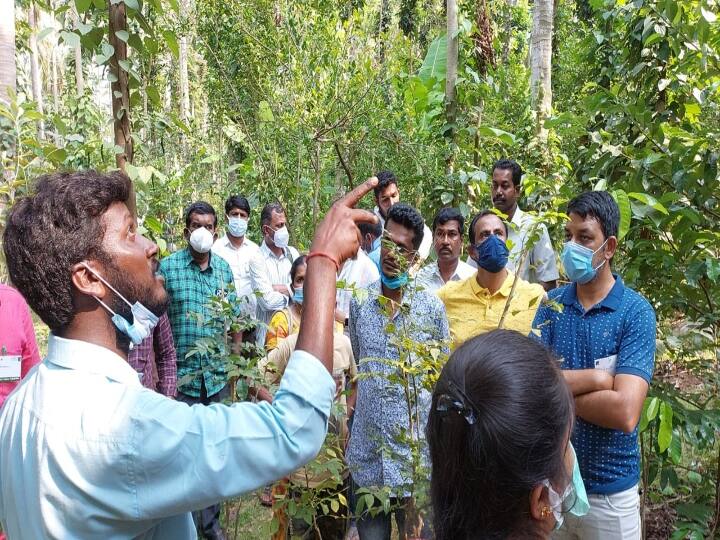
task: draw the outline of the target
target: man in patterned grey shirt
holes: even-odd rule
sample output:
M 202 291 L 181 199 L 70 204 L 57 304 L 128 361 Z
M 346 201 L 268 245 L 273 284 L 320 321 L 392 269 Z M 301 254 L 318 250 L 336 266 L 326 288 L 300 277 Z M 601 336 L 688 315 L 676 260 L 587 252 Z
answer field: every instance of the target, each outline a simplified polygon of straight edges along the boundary
M 404 530 L 405 517 L 404 503 L 412 481 L 409 469 L 410 450 L 402 435 L 411 426 L 403 386 L 397 380 L 397 363 L 401 356 L 394 340 L 405 335 L 417 343 L 439 342 L 439 348 L 445 348 L 449 339 L 448 325 L 443 304 L 430 292 L 414 289 L 405 270 L 413 264 L 423 237 L 424 221 L 413 207 L 399 203 L 392 206 L 388 213 L 380 259 L 380 280 L 368 287 L 365 300 L 352 299 L 350 308 L 349 335 L 361 375 L 357 387 L 357 400 L 346 458 L 353 480 L 358 487 L 377 488 L 390 488 L 394 510 L 387 514 L 381 511 L 374 518 L 366 512 L 358 519 L 358 530 L 361 540 L 390 540 L 392 513 L 400 530 Z M 430 404 L 430 393 L 419 389 L 418 401 L 419 417 L 419 436 L 423 437 Z

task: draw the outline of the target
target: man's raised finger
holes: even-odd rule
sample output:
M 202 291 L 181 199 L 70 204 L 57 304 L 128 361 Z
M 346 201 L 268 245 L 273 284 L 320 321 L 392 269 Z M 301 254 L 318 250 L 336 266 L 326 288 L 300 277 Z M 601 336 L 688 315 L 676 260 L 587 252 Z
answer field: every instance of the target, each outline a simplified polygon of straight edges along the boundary
M 370 192 L 378 183 L 378 179 L 375 177 L 371 177 L 362 184 L 356 187 L 337 202 L 339 203 L 352 208 L 361 200 L 363 196 Z
M 351 217 L 355 223 L 369 223 L 374 224 L 378 222 L 378 217 L 372 212 L 366 210 L 358 209 L 350 209 Z

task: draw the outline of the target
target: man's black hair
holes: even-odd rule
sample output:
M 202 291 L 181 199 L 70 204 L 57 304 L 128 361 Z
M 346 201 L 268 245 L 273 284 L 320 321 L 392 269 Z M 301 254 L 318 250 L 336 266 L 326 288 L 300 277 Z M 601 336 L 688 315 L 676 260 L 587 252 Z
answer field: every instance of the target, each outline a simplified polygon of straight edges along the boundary
M 225 213 L 227 216 L 233 208 L 237 208 L 244 211 L 249 215 L 251 211 L 250 205 L 248 201 L 244 196 L 238 195 L 232 195 L 228 197 L 225 203 Z
M 475 246 L 475 227 L 478 221 L 485 216 L 492 215 L 498 218 L 502 222 L 505 229 L 506 237 L 509 235 L 509 230 L 507 222 L 503 220 L 494 212 L 490 210 L 483 210 L 476 215 L 471 222 L 470 226 L 468 230 L 468 239 L 471 246 Z
M 386 229 L 389 222 L 392 221 L 400 225 L 413 231 L 413 247 L 416 251 L 422 243 L 424 233 L 424 220 L 418 211 L 409 205 L 402 203 L 397 203 L 390 208 L 385 225 Z
M 515 187 L 518 187 L 521 183 L 522 179 L 523 171 L 521 167 L 518 163 L 513 160 L 507 159 L 502 159 L 495 162 L 492 169 L 493 173 L 497 169 L 506 170 L 510 170 L 512 173 L 512 180 Z
M 204 201 L 198 201 L 189 205 L 186 209 L 184 215 L 186 228 L 189 228 L 192 214 L 207 215 L 212 215 L 214 219 L 214 227 L 216 227 L 218 219 L 215 211 L 213 207 L 208 203 Z
M 54 334 L 61 335 L 75 317 L 71 268 L 85 259 L 94 259 L 109 265 L 113 263 L 102 246 L 106 226 L 102 217 L 113 203 L 127 203 L 131 190 L 131 183 L 127 176 L 120 172 L 100 173 L 92 169 L 74 172 L 63 172 L 40 176 L 31 195 L 18 199 L 9 213 L 3 239 L 3 247 L 10 278 L 32 308 Z
M 465 219 L 461 212 L 456 208 L 442 208 L 437 214 L 434 219 L 432 227 L 433 233 L 439 225 L 443 225 L 450 221 L 457 221 L 458 223 L 459 234 L 462 236 L 464 233 L 464 225 Z
M 284 206 L 283 208 L 282 204 L 276 201 L 266 204 L 263 208 L 261 212 L 260 220 L 262 225 L 269 225 L 272 220 L 272 213 L 285 213 Z
M 368 234 L 372 235 L 375 239 L 382 235 L 382 227 L 379 221 L 376 223 L 359 223 L 358 227 L 363 238 Z
M 620 219 L 619 208 L 613 197 L 607 191 L 588 191 L 577 196 L 568 203 L 567 211 L 568 215 L 574 213 L 584 219 L 588 217 L 593 218 L 599 222 L 605 239 L 611 236 L 617 236 L 618 232 Z
M 381 192 L 391 184 L 395 184 L 397 187 L 397 179 L 392 171 L 386 170 L 377 172 L 375 176 L 376 176 L 378 180 L 378 184 L 374 187 L 374 194 L 376 199 L 380 196 Z

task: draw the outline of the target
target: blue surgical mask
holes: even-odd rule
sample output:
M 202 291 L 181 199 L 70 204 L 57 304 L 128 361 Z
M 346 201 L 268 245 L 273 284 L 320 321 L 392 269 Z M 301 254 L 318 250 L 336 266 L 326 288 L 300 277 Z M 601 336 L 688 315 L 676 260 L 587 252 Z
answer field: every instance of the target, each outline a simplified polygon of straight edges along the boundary
M 569 241 L 565 243 L 561 258 L 566 274 L 571 281 L 581 284 L 589 283 L 596 275 L 598 270 L 606 263 L 605 259 L 598 267 L 593 267 L 593 256 L 604 247 L 607 242 L 607 239 L 598 249 L 594 251 L 573 241 Z
M 371 253 L 371 259 L 375 262 L 380 274 L 381 281 L 388 289 L 396 290 L 406 285 L 409 280 L 409 276 L 407 272 L 403 272 L 393 277 L 388 277 L 383 271 L 381 258 L 379 248 Z M 377 258 L 373 257 L 372 254 L 376 254 Z
M 372 242 L 371 251 L 373 251 L 380 248 L 381 246 L 381 237 L 378 237 Z
M 293 303 L 300 305 L 302 305 L 304 300 L 303 289 L 302 287 L 298 288 L 295 288 L 294 291 L 292 299 Z
M 133 344 L 138 345 L 151 334 L 158 322 L 159 318 L 137 300 L 133 305 L 103 278 L 87 265 L 83 263 L 86 269 L 92 273 L 107 286 L 121 299 L 130 306 L 133 317 L 132 324 L 124 317 L 114 311 L 106 304 L 98 298 L 94 297 L 100 304 L 112 314 L 112 320 L 117 329 L 128 337 L 131 342 L 131 349 Z
M 479 267 L 491 273 L 497 273 L 503 270 L 506 266 L 508 261 L 509 251 L 505 242 L 498 236 L 493 234 L 481 243 L 475 245 L 475 250 L 477 254 L 475 261 Z
M 230 234 L 234 237 L 239 238 L 244 237 L 247 231 L 248 225 L 248 221 L 241 217 L 232 216 L 228 218 L 228 230 Z

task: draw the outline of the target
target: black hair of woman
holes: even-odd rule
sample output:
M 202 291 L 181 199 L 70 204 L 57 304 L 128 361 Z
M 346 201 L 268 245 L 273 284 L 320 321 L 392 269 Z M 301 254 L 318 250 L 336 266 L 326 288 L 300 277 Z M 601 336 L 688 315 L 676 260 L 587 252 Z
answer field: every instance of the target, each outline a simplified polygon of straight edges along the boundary
M 495 330 L 470 339 L 457 349 L 444 367 L 434 391 L 427 429 L 427 438 L 432 463 L 431 494 L 436 540 L 458 540 L 528 538 L 547 538 L 554 524 L 547 500 L 548 492 L 541 484 L 548 479 L 561 493 L 571 480 L 572 469 L 568 470 L 565 456 L 574 418 L 574 402 L 554 355 L 539 343 L 514 331 Z

